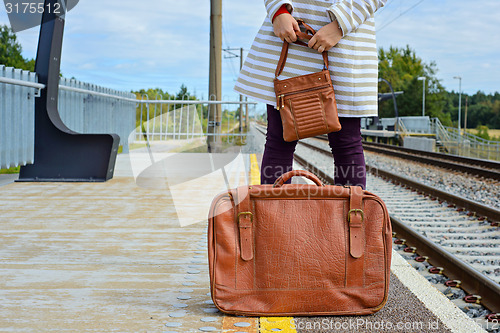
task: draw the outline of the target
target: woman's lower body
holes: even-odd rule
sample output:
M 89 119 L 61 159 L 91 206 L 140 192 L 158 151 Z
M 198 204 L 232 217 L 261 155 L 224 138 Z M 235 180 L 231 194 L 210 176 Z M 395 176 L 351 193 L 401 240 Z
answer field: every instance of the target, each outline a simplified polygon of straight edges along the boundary
M 335 185 L 350 185 L 366 187 L 366 173 L 360 128 L 360 118 L 356 117 L 339 117 L 342 128 L 339 132 L 333 132 L 328 134 L 329 143 L 335 163 L 334 164 L 334 177 Z M 292 170 L 293 156 L 298 141 L 288 142 L 284 141 L 283 136 L 283 129 L 280 114 L 273 106 L 267 104 L 267 113 L 268 123 L 265 147 L 261 169 L 261 184 L 273 184 L 276 179 L 282 174 Z

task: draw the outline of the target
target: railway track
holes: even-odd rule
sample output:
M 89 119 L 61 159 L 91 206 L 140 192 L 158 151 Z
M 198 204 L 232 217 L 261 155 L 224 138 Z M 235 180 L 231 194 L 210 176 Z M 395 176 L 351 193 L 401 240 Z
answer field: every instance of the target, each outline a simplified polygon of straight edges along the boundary
M 377 168 L 367 164 L 367 171 L 370 173 L 375 175 L 403 185 L 420 193 L 423 193 L 432 198 L 436 198 L 442 201 L 444 201 L 461 211 L 466 211 L 471 212 L 476 215 L 481 219 L 487 218 L 492 225 L 497 225 L 500 220 L 500 211 L 496 209 L 468 199 L 461 196 L 454 195 L 450 193 L 436 189 L 432 187 L 402 176 L 393 173 L 388 171 Z M 299 141 L 300 144 L 323 155 L 330 157 L 332 156 L 330 151 L 307 142 Z
M 418 162 L 440 167 L 447 169 L 466 173 L 496 180 L 500 180 L 500 162 L 465 157 L 433 152 L 429 152 L 406 148 L 393 146 L 385 144 L 364 141 L 363 144 L 365 150 L 385 155 L 397 157 Z M 316 138 L 318 139 L 326 141 L 328 137 L 324 136 L 320 136 Z
M 407 260 L 430 280 L 445 283 L 438 287 L 465 311 L 469 311 L 474 303 L 480 303 L 494 313 L 489 315 L 492 319 L 500 310 L 500 230 L 498 226 L 500 211 L 480 204 L 430 187 L 383 170 L 366 166 L 373 176 L 368 178 L 368 187 L 375 191 L 386 203 L 391 214 L 395 242 L 394 247 L 402 253 Z M 333 170 L 324 170 L 316 166 L 324 164 L 317 161 L 326 156 L 331 159 L 331 151 L 300 141 L 294 158 L 297 162 L 315 173 L 327 183 L 333 184 Z M 454 285 L 460 286 L 468 295 L 463 295 L 456 291 Z M 266 133 L 263 129 L 258 127 L 259 132 Z

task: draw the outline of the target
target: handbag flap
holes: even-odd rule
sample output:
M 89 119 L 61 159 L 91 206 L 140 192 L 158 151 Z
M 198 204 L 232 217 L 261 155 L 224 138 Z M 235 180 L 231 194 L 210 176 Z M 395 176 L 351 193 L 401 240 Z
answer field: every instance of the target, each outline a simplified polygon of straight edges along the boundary
M 333 87 L 331 81 L 330 74 L 329 70 L 324 70 L 319 72 L 318 72 L 282 80 L 275 79 L 274 82 L 275 91 L 276 95 L 285 95 L 287 94 L 306 91 L 310 89 Z

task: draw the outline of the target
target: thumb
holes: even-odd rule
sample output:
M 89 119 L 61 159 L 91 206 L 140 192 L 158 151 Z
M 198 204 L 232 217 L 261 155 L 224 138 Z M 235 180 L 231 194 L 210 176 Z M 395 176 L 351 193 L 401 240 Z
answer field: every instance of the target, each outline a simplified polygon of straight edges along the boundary
M 292 28 L 293 26 L 294 31 L 300 31 L 299 25 L 297 21 L 294 19 L 292 23 Z

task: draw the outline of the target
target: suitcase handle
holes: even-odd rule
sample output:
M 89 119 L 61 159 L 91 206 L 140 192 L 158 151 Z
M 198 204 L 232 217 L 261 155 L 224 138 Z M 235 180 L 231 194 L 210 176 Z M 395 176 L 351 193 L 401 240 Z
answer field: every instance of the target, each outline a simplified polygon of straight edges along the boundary
M 310 172 L 303 170 L 293 170 L 281 175 L 275 182 L 273 186 L 273 188 L 277 188 L 282 187 L 284 183 L 290 179 L 295 176 L 301 176 L 309 179 L 314 182 L 317 186 L 325 186 L 317 176 Z

